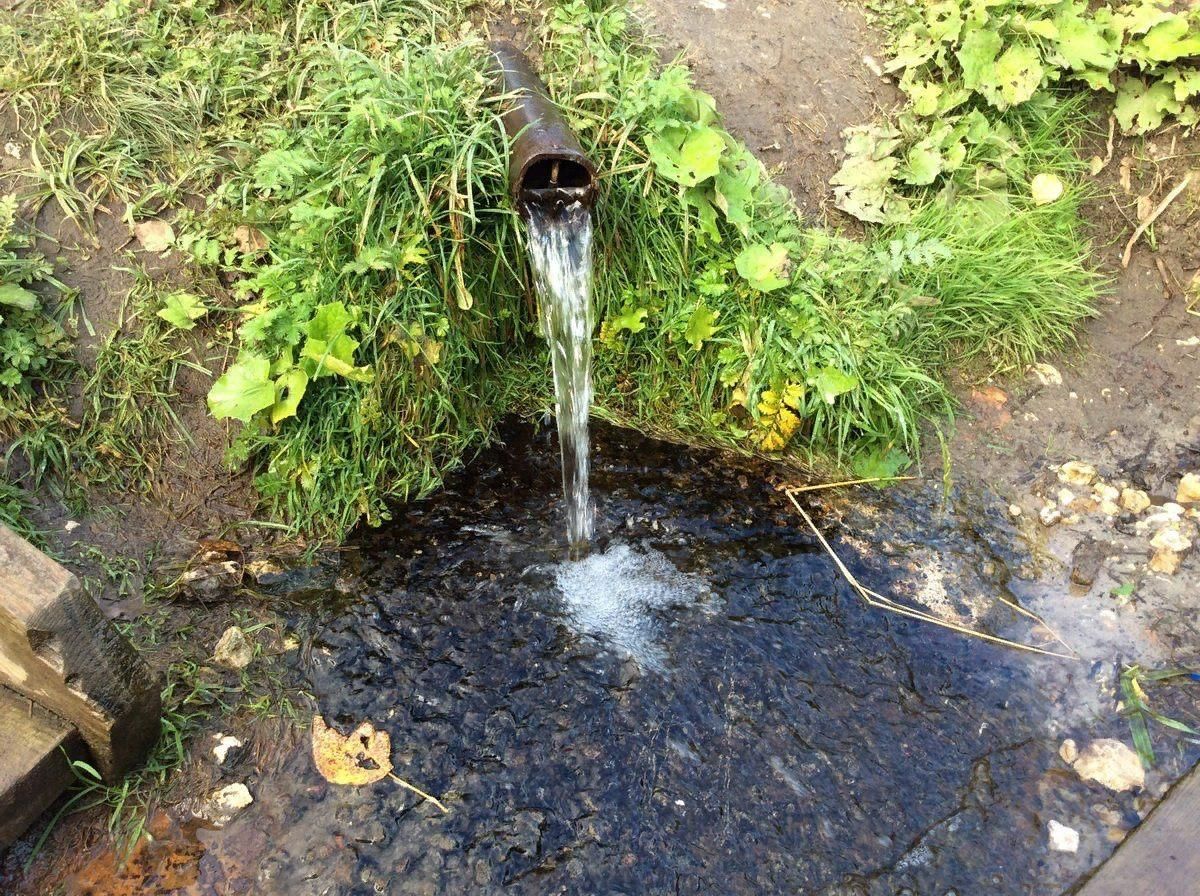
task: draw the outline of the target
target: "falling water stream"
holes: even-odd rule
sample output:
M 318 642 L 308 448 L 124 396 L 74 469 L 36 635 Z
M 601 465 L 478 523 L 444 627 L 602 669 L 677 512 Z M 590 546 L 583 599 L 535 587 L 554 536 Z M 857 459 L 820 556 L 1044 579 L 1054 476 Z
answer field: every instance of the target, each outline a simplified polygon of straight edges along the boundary
M 550 345 L 564 493 L 567 511 L 567 537 L 570 555 L 576 559 L 585 555 L 593 532 L 589 493 L 589 455 L 588 418 L 592 395 L 591 372 L 592 351 L 591 342 L 594 320 L 591 297 L 592 273 L 592 228 L 590 210 L 580 203 L 546 207 L 532 203 L 527 208 L 530 256 L 545 335 Z

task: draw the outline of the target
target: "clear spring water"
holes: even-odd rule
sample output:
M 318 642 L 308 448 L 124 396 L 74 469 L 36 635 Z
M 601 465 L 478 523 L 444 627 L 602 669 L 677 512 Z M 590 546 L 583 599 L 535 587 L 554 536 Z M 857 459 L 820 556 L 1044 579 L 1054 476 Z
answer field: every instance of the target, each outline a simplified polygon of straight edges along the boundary
M 567 540 L 572 558 L 585 555 L 593 531 L 589 492 L 589 455 L 588 418 L 592 395 L 591 372 L 594 319 L 591 296 L 592 276 L 592 228 L 590 210 L 578 203 L 559 208 L 528 207 L 529 251 L 544 331 L 550 346 L 564 491 L 567 513 Z

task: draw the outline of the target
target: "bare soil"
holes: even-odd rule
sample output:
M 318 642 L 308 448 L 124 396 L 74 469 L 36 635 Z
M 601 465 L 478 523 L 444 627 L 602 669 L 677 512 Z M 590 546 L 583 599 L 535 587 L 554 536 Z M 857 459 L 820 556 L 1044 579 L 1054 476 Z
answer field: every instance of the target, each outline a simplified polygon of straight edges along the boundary
M 698 86 L 715 97 L 726 127 L 748 145 L 780 181 L 792 190 L 801 209 L 811 220 L 829 212 L 843 222 L 850 221 L 832 208 L 828 181 L 841 164 L 842 130 L 869 121 L 900 101 L 900 92 L 870 69 L 883 61 L 878 36 L 869 29 L 862 12 L 856 5 L 823 0 L 641 0 L 650 28 L 663 38 L 665 56 L 681 54 L 694 72 Z

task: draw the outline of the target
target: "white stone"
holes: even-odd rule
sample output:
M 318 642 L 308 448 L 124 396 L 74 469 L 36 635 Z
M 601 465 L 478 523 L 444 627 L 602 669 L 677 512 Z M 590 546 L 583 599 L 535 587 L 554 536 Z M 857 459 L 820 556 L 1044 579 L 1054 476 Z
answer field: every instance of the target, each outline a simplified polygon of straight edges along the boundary
M 1103 738 L 1091 742 L 1082 750 L 1072 764 L 1075 771 L 1083 780 L 1094 780 L 1113 791 L 1119 792 L 1144 787 L 1144 770 L 1140 759 L 1136 753 L 1122 741 L 1109 738 Z
M 1037 380 L 1044 386 L 1058 386 L 1062 385 L 1063 381 L 1062 375 L 1054 366 L 1047 363 L 1038 363 L 1029 368 Z
M 1049 848 L 1054 851 L 1074 853 L 1078 850 L 1080 838 L 1079 831 L 1062 824 L 1055 820 L 1049 820 L 1048 825 L 1048 834 Z
M 1060 746 L 1059 753 L 1060 757 L 1068 764 L 1073 764 L 1078 757 L 1078 750 L 1076 742 L 1069 738 L 1064 740 Z
M 1062 519 L 1062 513 L 1057 507 L 1051 504 L 1046 504 L 1039 512 L 1039 518 L 1043 525 L 1050 528 Z
M 212 748 L 212 752 L 216 760 L 219 765 L 224 765 L 229 754 L 230 750 L 241 748 L 244 743 L 236 737 L 225 735 L 215 735 L 218 741 L 216 745 Z
M 237 626 L 229 626 L 221 636 L 214 649 L 213 660 L 215 664 L 235 671 L 243 669 L 250 664 L 254 657 L 254 646 L 242 629 Z
M 1009 504 L 1008 511 L 1011 516 L 1015 518 L 1022 515 L 1022 510 L 1020 506 L 1016 504 Z
M 1150 540 L 1151 547 L 1160 550 L 1167 550 L 1182 554 L 1188 552 L 1192 546 L 1192 541 L 1181 530 L 1180 526 L 1189 525 L 1185 523 L 1170 524 L 1163 526 Z
M 1075 494 L 1071 489 L 1063 488 L 1058 491 L 1057 497 L 1058 504 L 1062 507 L 1068 507 L 1076 498 Z
M 1094 495 L 1102 502 L 1104 501 L 1115 502 L 1120 498 L 1121 491 L 1113 486 L 1098 481 L 1093 488 Z
M 80 527 L 80 523 L 74 520 L 68 520 L 64 525 L 64 530 L 66 533 L 70 533 L 74 531 Z
M 253 803 L 254 799 L 245 784 L 235 783 L 226 786 L 210 794 L 203 811 L 205 817 L 217 824 L 223 824 L 229 821 L 244 809 Z

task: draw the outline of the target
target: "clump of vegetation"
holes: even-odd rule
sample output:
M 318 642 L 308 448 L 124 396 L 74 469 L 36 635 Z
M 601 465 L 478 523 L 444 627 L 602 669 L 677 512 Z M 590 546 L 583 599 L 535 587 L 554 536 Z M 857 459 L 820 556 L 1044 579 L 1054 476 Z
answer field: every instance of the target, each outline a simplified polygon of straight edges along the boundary
M 458 5 L 411 3 L 338 4 L 339 15 L 302 3 L 283 16 L 268 5 L 154 4 L 145 12 L 114 0 L 97 9 L 69 1 L 51 17 L 32 15 L 9 27 L 8 39 L 48 50 L 11 58 L 0 74 L 14 104 L 41 121 L 33 198 L 53 198 L 84 221 L 104 194 L 123 198 L 131 221 L 194 191 L 207 192 L 207 209 L 184 217 L 174 249 L 191 257 L 197 284 L 168 292 L 136 315 L 144 337 L 107 346 L 121 371 L 137 346 L 170 345 L 181 329 L 202 328 L 206 338 L 231 343 L 233 357 L 208 394 L 212 413 L 241 423 L 229 460 L 253 466 L 264 506 L 295 529 L 340 537 L 359 519 L 382 520 L 389 501 L 425 494 L 487 437 L 495 418 L 511 409 L 532 414 L 550 406 L 550 385 L 525 268 L 521 226 L 505 200 L 505 141 L 484 38 Z M 685 68 L 660 63 L 619 4 L 574 1 L 549 8 L 535 36 L 542 72 L 598 166 L 596 414 L 683 442 L 717 444 L 806 463 L 841 463 L 873 471 L 896 470 L 914 452 L 922 419 L 951 409 L 943 372 L 952 363 L 1005 371 L 1066 340 L 1096 291 L 1078 224 L 1078 161 L 1062 139 L 1084 120 L 1080 105 L 1048 98 L 998 115 L 963 113 L 924 155 L 912 154 L 901 215 L 857 241 L 808 225 L 750 152 L 722 128 L 712 98 L 692 87 Z M 95 375 L 84 390 L 94 417 L 82 429 L 122 455 L 137 451 L 140 429 L 119 422 Z M 971 189 L 933 162 L 934 151 L 995 180 Z M 63 132 L 48 123 L 81 109 L 95 114 L 92 133 Z M 1050 202 L 1031 187 L 1037 176 L 1053 177 L 1061 189 Z
M 894 123 L 856 127 L 848 136 L 847 161 L 834 180 L 839 207 L 867 222 L 897 221 L 906 218 L 914 189 L 935 187 L 969 193 L 1017 187 L 1043 172 L 1029 171 L 1030 145 L 1015 134 L 1011 111 L 1053 102 L 1052 89 L 1076 85 L 1115 94 L 1113 113 L 1125 134 L 1146 134 L 1171 118 L 1188 128 L 1200 121 L 1200 69 L 1193 60 L 1200 56 L 1200 8 L 1176 11 L 1170 3 L 1153 0 L 1097 5 L 1076 0 L 943 0 L 888 10 L 901 20 L 886 70 L 895 75 L 910 104 Z M 1060 147 L 1071 143 L 1071 134 L 1049 136 Z M 1053 195 L 1055 187 L 1047 186 L 1040 195 Z
M 0 442 L 8 442 L 8 451 L 0 457 L 0 522 L 35 540 L 37 534 L 25 515 L 29 504 L 25 491 L 7 479 L 9 458 L 20 447 L 35 482 L 48 472 L 59 473 L 65 469 L 64 413 L 60 406 L 61 390 L 74 371 L 69 335 L 62 322 L 67 303 L 61 301 L 62 285 L 53 276 L 52 265 L 40 254 L 31 250 L 32 238 L 20 230 L 16 219 L 17 201 L 13 195 L 0 196 Z

